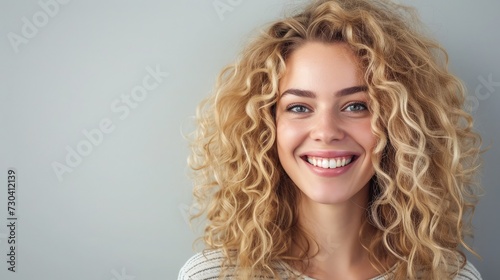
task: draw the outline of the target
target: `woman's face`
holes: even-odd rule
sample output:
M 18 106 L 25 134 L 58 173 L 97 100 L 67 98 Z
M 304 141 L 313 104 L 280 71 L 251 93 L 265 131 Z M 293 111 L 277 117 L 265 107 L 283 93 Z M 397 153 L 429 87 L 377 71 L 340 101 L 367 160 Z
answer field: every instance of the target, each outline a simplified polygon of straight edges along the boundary
M 343 43 L 328 44 L 316 42 L 307 42 L 293 52 L 287 61 L 287 70 L 279 85 L 280 97 L 276 109 L 277 143 L 279 159 L 285 171 L 303 193 L 305 198 L 323 204 L 337 204 L 358 199 L 366 199 L 367 192 L 359 192 L 366 189 L 370 179 L 374 173 L 370 152 L 377 142 L 371 130 L 371 115 L 367 108 L 368 98 L 357 59 L 349 48 Z

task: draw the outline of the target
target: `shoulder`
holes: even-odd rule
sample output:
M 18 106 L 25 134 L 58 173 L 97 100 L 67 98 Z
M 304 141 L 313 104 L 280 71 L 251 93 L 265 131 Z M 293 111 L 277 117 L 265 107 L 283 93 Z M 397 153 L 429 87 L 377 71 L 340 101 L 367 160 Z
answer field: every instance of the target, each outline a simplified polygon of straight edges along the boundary
M 462 268 L 454 279 L 457 280 L 482 280 L 481 276 L 477 269 L 468 261 L 467 261 L 465 266 Z
M 234 265 L 230 266 L 230 267 L 222 265 L 225 257 L 221 250 L 208 250 L 198 253 L 190 258 L 179 271 L 178 280 L 218 280 L 224 267 L 228 269 L 227 274 L 224 279 L 235 279 L 236 269 Z M 280 261 L 273 264 L 274 271 L 280 276 L 281 279 L 310 279 L 312 278 L 297 277 L 297 274 L 284 263 Z M 263 279 L 268 277 L 263 274 L 257 273 L 254 278 Z
M 190 258 L 184 265 L 181 269 L 179 273 L 178 280 L 197 280 L 214 279 L 218 279 L 222 269 L 222 263 L 225 258 L 223 254 L 220 250 L 211 250 L 198 253 Z

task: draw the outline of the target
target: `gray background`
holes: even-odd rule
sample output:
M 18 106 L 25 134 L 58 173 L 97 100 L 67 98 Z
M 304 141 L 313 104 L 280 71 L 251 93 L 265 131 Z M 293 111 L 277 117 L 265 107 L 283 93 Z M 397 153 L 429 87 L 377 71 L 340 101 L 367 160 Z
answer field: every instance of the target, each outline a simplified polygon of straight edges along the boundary
M 0 279 L 100 279 L 105 280 L 176 279 L 179 268 L 193 254 L 192 243 L 196 235 L 186 223 L 187 207 L 191 201 L 191 186 L 186 165 L 187 145 L 180 132 L 192 129 L 191 120 L 196 104 L 209 93 L 220 69 L 234 59 L 246 40 L 265 23 L 279 16 L 297 1 L 290 0 L 120 1 L 62 1 L 45 12 L 42 4 L 50 1 L 14 1 L 0 0 L 0 140 Z M 483 180 L 485 192 L 475 215 L 476 238 L 473 245 L 484 259 L 471 258 L 486 280 L 500 277 L 499 244 L 499 150 L 500 64 L 499 47 L 500 1 L 409 1 L 401 1 L 416 6 L 430 31 L 449 51 L 452 69 L 468 86 L 478 129 L 491 148 L 484 156 Z M 7 170 L 11 167 L 17 168 L 17 273 L 7 272 Z M 86 154 L 58 179 L 53 167 L 54 161 L 65 165 L 69 148 L 75 150 L 80 146 Z M 95 131 L 103 120 L 111 123 L 114 129 L 85 150 L 86 137 L 81 130 Z M 158 86 L 141 95 L 139 91 L 144 79 L 149 79 L 148 67 L 170 75 L 147 81 Z M 133 92 L 141 97 L 128 105 L 121 99 L 130 97 Z M 22 43 L 11 43 L 12 33 L 24 38 Z M 24 29 L 27 21 L 37 23 L 36 30 Z M 128 106 L 129 114 L 124 116 L 124 106 Z

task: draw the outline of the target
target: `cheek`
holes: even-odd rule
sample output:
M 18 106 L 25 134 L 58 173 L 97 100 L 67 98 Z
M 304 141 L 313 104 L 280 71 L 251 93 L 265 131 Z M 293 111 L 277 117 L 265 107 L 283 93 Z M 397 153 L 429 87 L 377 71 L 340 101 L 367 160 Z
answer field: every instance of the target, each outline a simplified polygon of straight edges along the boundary
M 377 142 L 376 136 L 372 133 L 371 126 L 370 122 L 368 120 L 358 131 L 357 137 L 358 141 L 363 147 L 367 152 L 371 152 L 372 150 L 375 146 Z
M 286 149 L 287 143 L 286 139 L 288 138 L 287 134 L 289 133 L 287 129 L 286 130 L 287 126 L 281 121 L 277 121 L 277 129 L 276 131 L 278 154 L 281 160 L 282 157 L 285 149 Z
M 374 148 L 376 146 L 377 140 L 375 136 L 375 135 L 370 132 L 369 134 L 365 134 L 363 137 L 364 148 L 368 151 L 366 152 L 371 152 Z
M 277 145 L 278 158 L 281 165 L 285 172 L 290 176 L 290 174 L 294 174 L 295 161 L 295 152 L 300 143 L 298 134 L 300 130 L 296 129 L 298 128 L 285 119 L 286 120 L 277 121 L 276 129 Z
M 295 151 L 301 142 L 301 131 L 296 125 L 285 119 L 277 120 L 277 147 L 278 157 L 282 165 L 288 173 L 288 168 L 289 163 L 293 162 L 294 154 Z
M 363 128 L 358 130 L 357 139 L 358 139 L 358 143 L 362 146 L 365 151 L 366 157 L 366 162 L 365 162 L 367 170 L 366 169 L 367 173 L 371 176 L 375 173 L 372 161 L 372 152 L 377 142 L 377 140 L 376 136 L 372 133 L 371 129 L 371 125 L 369 122 L 363 126 Z
M 283 150 L 288 150 L 296 148 L 303 140 L 306 133 L 305 133 L 304 129 L 300 127 L 300 124 L 294 123 L 285 119 L 277 122 L 277 140 L 278 150 L 282 149 Z

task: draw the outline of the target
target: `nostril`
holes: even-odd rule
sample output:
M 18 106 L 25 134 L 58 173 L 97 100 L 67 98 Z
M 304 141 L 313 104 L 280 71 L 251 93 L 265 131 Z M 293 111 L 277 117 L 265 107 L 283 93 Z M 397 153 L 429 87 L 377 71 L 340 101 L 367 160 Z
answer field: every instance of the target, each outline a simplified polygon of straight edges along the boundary
M 345 135 L 343 131 L 343 130 L 336 128 L 316 128 L 316 129 L 312 131 L 311 136 L 314 140 L 319 141 L 327 142 L 327 143 L 332 141 L 339 140 L 343 139 Z

